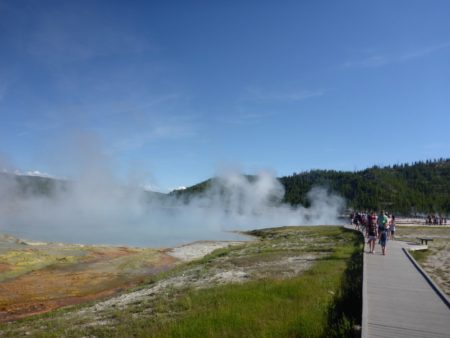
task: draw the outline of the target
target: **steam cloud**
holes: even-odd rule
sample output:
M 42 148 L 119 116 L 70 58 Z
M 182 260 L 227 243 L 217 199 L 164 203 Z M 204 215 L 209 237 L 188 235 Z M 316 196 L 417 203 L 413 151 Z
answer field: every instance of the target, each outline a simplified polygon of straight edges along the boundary
M 139 188 L 124 187 L 118 184 L 103 169 L 98 171 L 89 166 L 78 179 L 57 186 L 51 195 L 19 194 L 17 182 L 6 175 L 0 175 L 0 232 L 15 235 L 26 239 L 92 244 L 108 244 L 161 247 L 177 245 L 197 240 L 226 240 L 237 239 L 237 235 L 228 231 L 290 225 L 338 224 L 337 216 L 343 205 L 343 200 L 338 196 L 329 194 L 325 189 L 317 188 L 311 190 L 308 195 L 310 207 L 294 207 L 282 203 L 284 188 L 274 176 L 265 171 L 250 179 L 237 172 L 228 173 L 213 180 L 211 186 L 204 192 L 187 199 L 183 196 L 150 194 Z

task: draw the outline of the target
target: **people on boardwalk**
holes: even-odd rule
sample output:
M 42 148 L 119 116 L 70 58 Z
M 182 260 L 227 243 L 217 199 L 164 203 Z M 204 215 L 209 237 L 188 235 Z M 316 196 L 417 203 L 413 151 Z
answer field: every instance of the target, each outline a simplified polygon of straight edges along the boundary
M 367 233 L 369 248 L 369 252 L 374 254 L 375 250 L 375 242 L 378 236 L 377 217 L 375 212 L 373 211 L 368 218 Z
M 362 212 L 361 215 L 361 230 L 364 234 L 366 232 L 366 228 L 368 223 L 368 219 L 367 215 L 368 216 L 366 212 Z
M 355 216 L 353 221 L 355 228 L 355 230 L 358 230 L 359 232 L 360 228 L 362 219 L 361 218 L 361 213 L 357 212 Z
M 425 224 L 430 225 L 446 225 L 447 223 L 447 218 L 441 214 L 437 215 L 433 214 L 429 214 L 425 219 Z
M 385 214 L 384 210 L 382 210 L 378 217 L 377 221 L 378 225 L 378 235 L 379 243 L 381 246 L 382 254 L 385 255 L 386 253 L 386 246 L 388 239 L 389 224 L 387 215 Z
M 390 235 L 389 238 L 390 240 L 394 240 L 395 238 L 396 225 L 395 216 L 396 215 L 392 214 L 390 219 L 389 226 L 389 231 Z

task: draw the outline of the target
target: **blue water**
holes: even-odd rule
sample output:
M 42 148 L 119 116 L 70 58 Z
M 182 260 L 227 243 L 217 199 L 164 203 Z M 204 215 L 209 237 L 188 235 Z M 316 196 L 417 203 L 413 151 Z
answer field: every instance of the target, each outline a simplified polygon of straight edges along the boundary
M 82 229 L 68 227 L 60 228 L 32 225 L 21 225 L 12 226 L 4 226 L 0 227 L 0 233 L 7 234 L 19 238 L 34 241 L 69 243 L 74 244 L 123 246 L 134 247 L 146 247 L 159 248 L 174 247 L 193 242 L 202 240 L 215 241 L 247 241 L 250 237 L 235 232 L 223 231 L 210 231 L 204 230 L 200 232 L 196 231 L 191 232 L 187 230 L 181 231 L 178 229 L 172 233 L 165 231 L 162 233 L 151 231 L 145 231 L 142 228 L 130 229 L 128 231 L 100 228 L 93 226 L 87 232 L 84 226 Z

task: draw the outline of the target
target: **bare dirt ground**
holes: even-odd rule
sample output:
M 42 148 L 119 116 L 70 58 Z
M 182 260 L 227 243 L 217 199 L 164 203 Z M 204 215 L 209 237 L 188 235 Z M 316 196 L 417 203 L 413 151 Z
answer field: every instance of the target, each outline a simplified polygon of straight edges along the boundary
M 63 306 L 80 303 L 113 295 L 124 288 L 139 284 L 152 274 L 169 269 L 175 265 L 178 260 L 167 254 L 165 250 L 117 247 L 72 245 L 56 243 L 41 243 L 24 241 L 0 234 L 0 322 L 8 321 L 50 311 Z
M 450 226 L 437 227 L 437 226 L 422 225 L 420 226 L 397 226 L 397 233 L 396 238 L 402 240 L 416 242 L 418 237 L 428 237 L 434 240 L 428 242 L 428 249 L 419 262 L 427 273 L 428 273 L 446 294 L 450 296 Z

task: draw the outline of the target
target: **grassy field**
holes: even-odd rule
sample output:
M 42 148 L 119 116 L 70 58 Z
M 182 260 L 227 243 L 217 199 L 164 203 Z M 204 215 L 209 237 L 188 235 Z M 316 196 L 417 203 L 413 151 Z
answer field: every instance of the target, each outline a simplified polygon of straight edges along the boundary
M 362 241 L 358 234 L 338 227 L 283 227 L 250 232 L 259 239 L 239 246 L 218 250 L 200 260 L 179 266 L 170 271 L 157 275 L 150 283 L 103 302 L 63 309 L 44 315 L 0 325 L 1 337 L 14 337 L 26 334 L 37 337 L 262 337 L 346 337 L 359 336 L 354 326 L 360 324 L 361 308 Z
M 419 227 L 397 227 L 397 238 L 406 241 L 417 242 L 417 237 L 426 237 L 433 238 L 433 241 L 428 241 L 428 250 L 411 252 L 416 260 L 420 263 L 423 268 L 434 280 L 446 294 L 450 296 L 450 227 L 437 227 L 421 226 Z

